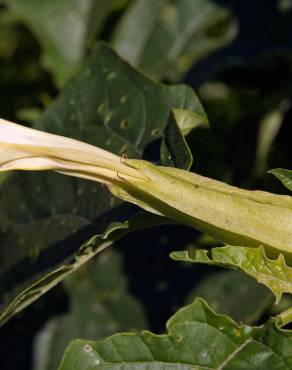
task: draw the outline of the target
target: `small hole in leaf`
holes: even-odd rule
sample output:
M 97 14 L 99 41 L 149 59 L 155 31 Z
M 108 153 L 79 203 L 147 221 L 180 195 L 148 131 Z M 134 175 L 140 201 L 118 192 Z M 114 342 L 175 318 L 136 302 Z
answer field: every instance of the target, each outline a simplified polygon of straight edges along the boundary
M 116 77 L 116 73 L 114 72 L 110 72 L 107 76 L 107 80 L 111 80 L 115 78 Z
M 120 127 L 123 129 L 127 129 L 129 126 L 129 121 L 127 119 L 123 119 L 120 123 Z
M 120 102 L 123 104 L 127 102 L 128 98 L 127 96 L 123 96 L 120 98 Z
M 156 128 L 152 130 L 151 133 L 152 136 L 158 136 L 161 132 L 162 131 L 158 128 Z
M 103 114 L 106 108 L 105 104 L 103 103 L 101 103 L 97 108 L 98 113 L 102 114 L 102 112 Z

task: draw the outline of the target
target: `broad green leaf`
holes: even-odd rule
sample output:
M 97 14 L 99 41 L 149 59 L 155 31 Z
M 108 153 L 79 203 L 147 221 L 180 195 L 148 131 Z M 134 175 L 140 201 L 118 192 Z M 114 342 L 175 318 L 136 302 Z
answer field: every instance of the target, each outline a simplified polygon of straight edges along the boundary
M 116 50 L 132 64 L 140 67 L 149 74 L 161 79 L 179 80 L 184 73 L 196 62 L 207 54 L 229 43 L 236 33 L 236 23 L 228 10 L 210 0 L 180 0 L 176 1 L 166 0 L 159 1 L 155 0 L 136 0 L 124 14 L 114 33 L 113 44 Z
M 59 84 L 62 83 L 77 72 L 84 58 L 86 49 L 90 41 L 92 41 L 97 31 L 101 28 L 106 17 L 108 15 L 115 0 L 61 0 L 6 0 L 7 4 L 10 5 L 12 10 L 16 12 L 19 17 L 32 31 L 38 39 L 43 49 L 43 64 L 52 73 Z
M 63 353 L 71 341 L 77 338 L 86 338 L 92 340 L 96 340 L 123 330 L 142 330 L 146 325 L 143 311 L 141 305 L 127 292 L 127 281 L 123 271 L 122 261 L 120 256 L 113 250 L 108 250 L 97 258 L 90 261 L 84 268 L 80 269 L 74 274 L 64 281 L 70 300 L 68 313 L 49 321 L 38 335 L 34 346 L 35 370 L 56 370 L 62 358 Z M 129 310 L 132 312 L 129 316 Z
M 51 268 L 47 274 L 46 270 L 39 272 L 34 271 L 33 279 L 28 275 L 26 282 L 21 282 L 20 286 L 11 286 L 7 287 L 14 290 L 9 294 L 15 297 L 13 299 L 9 298 L 6 302 L 4 297 L 4 307 L 0 312 L 0 326 L 2 325 L 14 315 L 19 312 L 49 290 L 90 260 L 93 257 L 111 245 L 117 240 L 128 234 L 129 232 L 161 224 L 165 222 L 165 220 L 156 216 L 141 213 L 136 215 L 131 219 L 124 222 L 114 222 L 108 225 L 107 229 L 103 233 L 94 236 L 80 247 L 75 254 L 71 256 L 69 261 L 65 260 L 58 267 Z M 36 265 L 35 269 L 40 268 Z
M 292 171 L 290 170 L 280 168 L 276 168 L 269 171 L 267 172 L 272 174 L 276 177 L 283 183 L 283 185 L 291 191 L 292 191 Z
M 257 280 L 259 283 L 263 284 L 272 291 L 276 298 L 276 304 L 280 301 L 283 293 L 292 293 L 292 268 L 287 265 L 282 254 L 279 255 L 277 259 L 271 259 L 266 256 L 264 248 L 261 246 L 257 248 L 253 248 L 236 246 L 226 246 L 206 250 L 197 250 L 192 252 L 184 251 L 172 252 L 171 257 L 173 260 L 184 261 L 214 265 L 223 266 L 240 270 L 246 273 Z
M 117 200 L 104 188 L 95 183 L 51 173 L 13 173 L 2 183 L 0 190 L 0 229 L 5 230 L 10 225 L 9 229 L 1 235 L 0 286 L 0 306 L 6 305 L 26 288 L 42 279 L 43 274 L 49 275 L 77 252 L 81 245 L 93 235 L 102 233 L 112 221 L 125 221 L 136 209 Z M 145 148 L 153 141 L 161 138 L 171 109 L 178 108 L 184 112 L 183 116 L 188 116 L 194 122 L 193 127 L 197 126 L 199 116 L 204 123 L 206 119 L 204 111 L 195 93 L 189 88 L 183 85 L 177 86 L 167 86 L 155 83 L 128 65 L 103 43 L 98 43 L 93 52 L 91 57 L 78 76 L 65 86 L 64 90 L 35 126 L 46 131 L 82 140 L 120 154 L 126 151 L 130 156 L 141 157 Z
M 227 270 L 213 273 L 209 276 L 203 277 L 197 285 L 194 281 L 195 287 L 188 295 L 186 303 L 189 303 L 193 301 L 195 297 L 200 297 L 206 300 L 210 305 L 212 309 L 232 317 L 234 320 L 248 324 L 252 324 L 258 321 L 264 312 L 272 305 L 273 299 L 273 295 L 269 290 L 247 275 L 241 272 Z M 248 302 L 248 304 L 238 304 L 239 301 Z
M 171 109 L 178 109 L 184 113 L 176 115 L 177 126 L 189 119 L 192 124 L 191 128 L 197 127 L 199 122 L 206 123 L 207 119 L 202 106 L 193 90 L 185 85 L 168 86 L 153 82 L 121 60 L 106 44 L 99 42 L 94 49 L 92 55 L 83 71 L 72 81 L 67 84 L 59 98 L 45 113 L 39 124 L 35 128 L 58 134 L 75 138 L 120 154 L 127 152 L 129 156 L 141 157 L 144 148 L 153 141 L 161 137 L 169 116 Z
M 126 333 L 118 334 L 96 342 L 78 339 L 72 342 L 64 354 L 59 370 L 87 369 L 114 370 L 120 369 L 135 370 L 148 369 L 163 370 L 167 369 L 180 370 L 202 370 L 206 369 L 223 370 L 286 370 L 292 367 L 292 332 L 282 331 L 276 328 L 272 320 L 263 326 L 253 328 L 246 325 L 239 325 L 226 316 L 215 314 L 202 299 L 197 299 L 194 303 L 179 310 L 167 323 L 167 334 L 161 335 L 156 335 L 147 331 L 135 334 Z

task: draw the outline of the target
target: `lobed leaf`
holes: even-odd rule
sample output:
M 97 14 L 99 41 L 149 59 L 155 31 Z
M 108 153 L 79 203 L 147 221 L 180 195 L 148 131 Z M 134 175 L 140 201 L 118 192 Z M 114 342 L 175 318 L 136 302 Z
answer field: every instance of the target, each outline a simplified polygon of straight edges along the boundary
M 183 251 L 174 252 L 171 254 L 171 258 L 178 261 L 184 261 L 229 267 L 240 270 L 246 273 L 257 280 L 259 283 L 263 284 L 272 291 L 276 298 L 276 304 L 280 301 L 283 293 L 292 293 L 292 268 L 287 265 L 283 256 L 280 254 L 277 259 L 271 259 L 266 256 L 264 248 L 261 246 L 254 248 L 235 246 L 226 246 L 206 250 L 197 250 L 193 252 Z
M 144 370 L 148 369 L 163 370 L 167 369 L 182 370 L 203 370 L 207 369 L 222 370 L 260 370 L 264 369 L 275 370 L 285 370 L 292 367 L 292 333 L 277 329 L 272 320 L 261 327 L 252 327 L 245 325 L 239 325 L 226 316 L 214 313 L 203 300 L 197 299 L 194 303 L 179 310 L 167 323 L 167 335 L 156 335 L 147 331 L 135 334 L 125 333 L 112 336 L 100 341 L 95 342 L 83 340 L 75 340 L 70 344 L 65 353 L 59 370 L 72 370 L 78 368 L 86 369 L 113 370 L 121 369 L 134 370 Z

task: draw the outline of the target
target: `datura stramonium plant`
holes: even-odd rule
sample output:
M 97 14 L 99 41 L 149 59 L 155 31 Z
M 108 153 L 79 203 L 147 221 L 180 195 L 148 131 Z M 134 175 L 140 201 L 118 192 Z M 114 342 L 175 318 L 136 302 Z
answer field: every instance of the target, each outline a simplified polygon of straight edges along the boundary
M 52 170 L 63 174 L 87 179 L 106 184 L 110 191 L 119 198 L 133 203 L 153 213 L 190 225 L 220 241 L 227 244 L 252 247 L 265 246 L 268 251 L 275 253 L 283 253 L 289 257 L 292 257 L 292 197 L 273 194 L 268 192 L 243 190 L 218 181 L 179 169 L 153 165 L 147 161 L 132 159 L 125 159 L 97 147 L 72 139 L 35 130 L 0 119 L 0 171 L 21 170 Z

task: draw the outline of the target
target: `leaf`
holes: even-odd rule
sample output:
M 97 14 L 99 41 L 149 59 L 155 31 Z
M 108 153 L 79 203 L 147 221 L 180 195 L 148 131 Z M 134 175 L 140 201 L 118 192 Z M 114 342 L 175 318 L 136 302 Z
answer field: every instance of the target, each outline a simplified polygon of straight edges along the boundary
M 85 337 L 91 340 L 97 340 L 121 330 L 139 330 L 144 328 L 146 324 L 143 311 L 141 306 L 127 290 L 127 280 L 123 272 L 122 260 L 118 253 L 113 250 L 108 250 L 98 258 L 91 260 L 85 267 L 80 269 L 74 274 L 64 281 L 69 295 L 70 304 L 68 313 L 49 321 L 37 336 L 34 348 L 35 362 L 33 367 L 37 370 L 56 370 L 62 358 L 62 355 L 66 348 L 73 339 Z M 129 308 L 132 312 L 129 316 Z
M 156 83 L 149 79 L 122 61 L 106 44 L 99 42 L 93 51 L 92 55 L 83 71 L 65 87 L 61 95 L 52 107 L 47 110 L 37 128 L 62 135 L 66 135 L 98 146 L 119 154 L 127 151 L 129 156 L 141 157 L 144 148 L 154 140 L 161 137 L 169 116 L 170 110 L 176 108 L 180 109 L 185 113 L 177 118 L 178 125 L 188 117 L 193 124 L 191 128 L 198 127 L 198 121 L 206 122 L 207 118 L 202 106 L 193 90 L 189 87 L 184 85 L 168 86 Z
M 280 168 L 276 168 L 276 169 L 269 170 L 268 173 L 272 174 L 282 182 L 285 187 L 292 191 L 292 171 L 290 170 Z
M 160 150 L 161 156 L 161 161 L 162 165 L 168 166 L 172 166 L 184 169 L 189 170 L 192 164 L 193 160 L 192 154 L 181 131 L 176 122 L 173 112 L 171 112 L 169 117 L 168 122 L 165 128 L 164 136 L 162 141 Z
M 130 232 L 160 224 L 165 222 L 165 220 L 156 216 L 140 213 L 131 219 L 122 223 L 114 222 L 108 225 L 107 229 L 101 235 L 96 235 L 82 245 L 69 261 L 64 260 L 61 265 L 51 269 L 49 273 L 42 271 L 41 279 L 34 275 L 34 279 L 31 283 L 28 278 L 20 287 L 18 287 L 12 292 L 15 297 L 12 301 L 11 297 L 6 303 L 4 298 L 4 307 L 2 311 L 0 311 L 0 326 L 7 322 L 10 318 L 36 300 L 45 293 L 90 260 L 94 256 L 101 252 L 116 241 L 126 235 Z
M 280 109 L 275 109 L 264 116 L 260 123 L 258 136 L 257 149 L 254 171 L 255 175 L 258 176 L 262 175 L 265 171 L 267 166 L 267 161 L 269 152 L 272 145 L 279 131 L 284 119 L 286 110 L 279 108 Z
M 203 278 L 188 295 L 187 304 L 193 301 L 195 297 L 200 297 L 206 300 L 210 305 L 213 310 L 217 311 L 230 316 L 235 320 L 239 322 L 243 322 L 247 324 L 251 324 L 258 321 L 262 315 L 272 303 L 273 299 L 272 293 L 262 285 L 259 284 L 253 279 L 239 271 L 233 271 L 227 270 L 213 273 L 209 276 Z M 248 304 L 238 304 L 239 301 L 248 302 Z
M 26 173 L 10 174 L 0 187 L 0 229 L 7 231 L 1 234 L 0 261 L 0 306 L 4 307 L 29 286 L 52 274 L 54 282 L 63 280 L 63 274 L 54 275 L 57 268 L 76 254 L 83 243 L 95 234 L 102 234 L 111 222 L 123 222 L 136 212 L 136 208 L 118 201 L 104 188 L 95 183 L 51 173 Z M 64 90 L 35 126 L 46 131 L 78 139 L 107 149 L 116 153 L 128 152 L 130 156 L 141 157 L 145 148 L 155 140 L 161 138 L 170 110 L 178 106 L 196 124 L 199 115 L 206 122 L 204 111 L 195 93 L 186 86 L 167 86 L 155 83 L 125 63 L 109 48 L 103 43 L 98 43 L 91 57 L 78 76 L 65 86 Z M 40 295 L 48 289 L 40 289 Z M 44 284 L 49 288 L 49 283 Z
M 43 49 L 43 64 L 53 75 L 58 84 L 62 84 L 78 71 L 85 54 L 88 43 L 94 39 L 96 33 L 101 27 L 115 0 L 87 0 L 83 1 L 69 0 L 40 0 L 6 0 L 7 4 L 16 12 L 19 17 L 32 31 L 38 39 Z
M 292 293 L 292 268 L 286 265 L 285 259 L 281 253 L 277 259 L 269 259 L 266 255 L 263 247 L 254 248 L 235 246 L 225 246 L 207 250 L 197 250 L 193 252 L 183 251 L 174 252 L 171 254 L 171 258 L 178 261 L 184 261 L 214 265 L 223 266 L 240 270 L 246 273 L 257 280 L 259 283 L 263 284 L 272 291 L 276 298 L 276 304 L 280 301 L 283 293 Z
M 197 299 L 194 303 L 179 310 L 167 323 L 167 335 L 156 335 L 147 331 L 137 334 L 126 333 L 114 335 L 103 340 L 95 342 L 78 339 L 72 342 L 64 354 L 59 370 L 72 370 L 77 368 L 106 370 L 125 369 L 129 370 L 150 369 L 162 370 L 166 369 L 183 370 L 223 369 L 230 370 L 245 369 L 260 370 L 264 369 L 275 370 L 287 370 L 292 364 L 291 348 L 292 342 L 292 332 L 282 331 L 276 328 L 272 320 L 261 327 L 255 328 L 244 325 L 239 325 L 226 316 L 215 314 L 202 299 Z
M 113 44 L 116 50 L 133 65 L 138 66 L 151 75 L 159 79 L 179 80 L 190 68 L 193 64 L 206 55 L 230 42 L 236 33 L 236 24 L 229 11 L 211 1 L 203 0 L 180 0 L 175 2 L 168 0 L 159 1 L 155 0 L 136 0 L 124 14 L 114 33 Z

